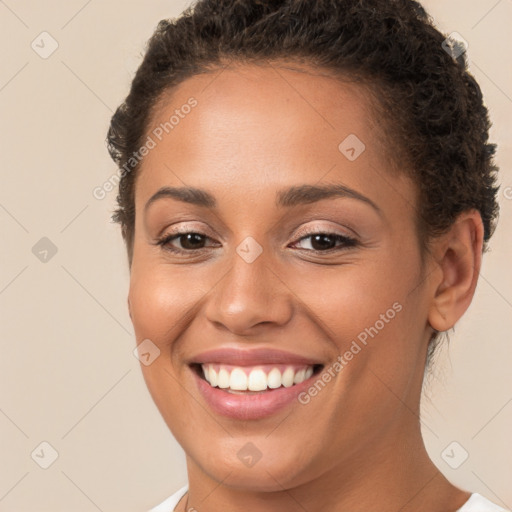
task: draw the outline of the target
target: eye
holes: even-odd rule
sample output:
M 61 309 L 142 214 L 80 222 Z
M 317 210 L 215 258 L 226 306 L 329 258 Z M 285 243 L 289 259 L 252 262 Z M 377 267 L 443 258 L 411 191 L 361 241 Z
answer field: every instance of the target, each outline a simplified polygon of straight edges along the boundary
M 301 237 L 295 245 L 304 241 L 308 241 L 311 248 L 299 247 L 300 249 L 304 249 L 311 252 L 323 253 L 328 252 L 337 252 L 357 245 L 357 241 L 356 239 L 340 234 L 317 230 L 311 231 L 304 236 Z
M 167 235 L 157 240 L 156 245 L 163 247 L 166 250 L 177 253 L 188 253 L 200 250 L 205 248 L 204 243 L 209 237 L 203 233 L 187 231 L 177 232 Z M 176 247 L 171 244 L 176 241 L 179 241 L 181 247 Z
M 313 230 L 304 234 L 294 245 L 296 245 L 309 240 L 309 244 L 311 248 L 303 247 L 299 247 L 299 249 L 317 253 L 326 253 L 337 252 L 357 245 L 357 240 L 348 236 L 319 230 Z M 200 251 L 207 248 L 205 244 L 207 240 L 212 240 L 206 234 L 198 232 L 186 231 L 181 232 L 175 232 L 164 236 L 156 241 L 156 245 L 160 246 L 166 250 L 174 253 L 189 254 Z M 172 244 L 179 242 L 181 247 L 177 247 Z

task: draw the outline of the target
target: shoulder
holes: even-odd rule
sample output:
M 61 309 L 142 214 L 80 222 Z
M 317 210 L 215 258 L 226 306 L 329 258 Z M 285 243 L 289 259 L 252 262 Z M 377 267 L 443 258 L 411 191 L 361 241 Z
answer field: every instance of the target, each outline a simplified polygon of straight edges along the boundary
M 148 512 L 173 512 L 175 507 L 188 490 L 188 484 L 180 489 L 161 503 L 150 509 Z
M 484 497 L 477 493 L 473 493 L 470 498 L 457 512 L 507 512 L 507 510 L 490 501 Z

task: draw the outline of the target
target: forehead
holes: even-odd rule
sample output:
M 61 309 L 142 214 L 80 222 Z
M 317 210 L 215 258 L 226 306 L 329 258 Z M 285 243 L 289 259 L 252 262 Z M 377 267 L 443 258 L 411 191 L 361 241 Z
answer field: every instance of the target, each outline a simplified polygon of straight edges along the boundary
M 237 65 L 194 76 L 162 96 L 153 113 L 147 132 L 154 142 L 154 148 L 145 156 L 138 181 L 136 197 L 146 200 L 156 187 L 171 184 L 220 188 L 228 185 L 232 195 L 239 186 L 241 195 L 249 189 L 255 192 L 269 186 L 283 187 L 295 183 L 316 183 L 322 180 L 345 183 L 352 187 L 382 189 L 389 177 L 383 181 L 382 176 L 389 166 L 380 134 L 382 129 L 376 121 L 368 89 L 353 81 L 336 78 L 326 72 L 302 66 L 281 63 L 265 65 Z
M 335 105 L 347 108 L 350 102 L 357 97 L 359 106 L 366 108 L 367 91 L 363 82 L 343 74 L 298 63 L 283 61 L 266 61 L 259 63 L 234 63 L 212 68 L 185 80 L 162 95 L 162 107 L 172 101 L 179 103 L 193 94 L 205 102 L 220 109 L 222 106 L 231 107 L 234 102 L 247 108 L 253 107 L 260 112 L 265 110 L 265 104 L 270 108 L 290 108 L 302 110 L 312 110 L 332 127 L 336 112 L 330 112 Z

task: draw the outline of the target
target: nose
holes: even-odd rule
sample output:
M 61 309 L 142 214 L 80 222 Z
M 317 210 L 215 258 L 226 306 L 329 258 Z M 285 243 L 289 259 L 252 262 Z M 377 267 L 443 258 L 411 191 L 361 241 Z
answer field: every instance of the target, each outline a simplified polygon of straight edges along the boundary
M 217 327 L 226 329 L 233 333 L 241 336 L 255 334 L 258 326 L 265 325 L 284 326 L 291 320 L 293 311 L 292 293 L 276 270 L 270 268 L 262 255 L 250 264 L 239 256 L 235 255 L 232 267 L 220 280 L 211 292 L 206 308 L 206 318 Z

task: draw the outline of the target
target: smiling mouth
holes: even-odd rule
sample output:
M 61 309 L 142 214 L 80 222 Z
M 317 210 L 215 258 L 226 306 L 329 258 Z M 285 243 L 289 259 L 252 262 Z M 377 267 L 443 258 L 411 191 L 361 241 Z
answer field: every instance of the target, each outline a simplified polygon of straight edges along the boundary
M 237 366 L 218 363 L 210 363 L 200 364 L 196 363 L 191 365 L 193 371 L 213 388 L 218 388 L 228 393 L 237 394 L 259 394 L 269 392 L 281 388 L 289 388 L 301 383 L 320 373 L 323 368 L 322 364 L 307 365 L 285 364 L 268 364 L 249 366 Z

